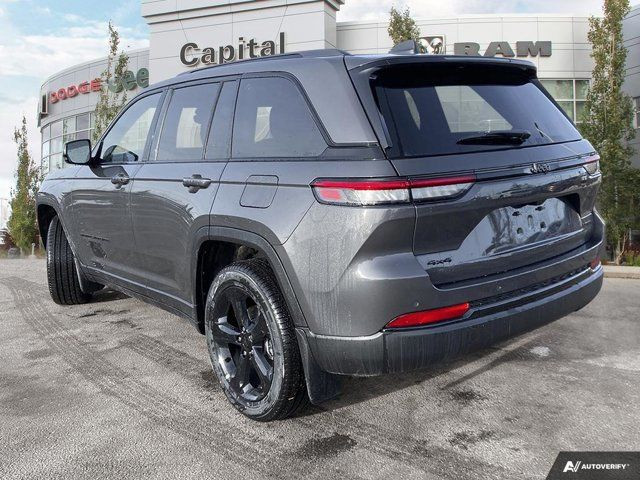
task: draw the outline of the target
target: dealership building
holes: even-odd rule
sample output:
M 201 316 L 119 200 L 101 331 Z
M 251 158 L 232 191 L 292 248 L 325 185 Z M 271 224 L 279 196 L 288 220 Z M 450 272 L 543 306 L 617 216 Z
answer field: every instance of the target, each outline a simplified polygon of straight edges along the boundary
M 195 68 L 258 57 L 312 49 L 335 48 L 356 54 L 386 53 L 393 45 L 388 35 L 386 22 L 336 22 L 336 14 L 346 0 L 141 0 L 141 13 L 150 28 L 149 48 L 127 52 L 129 56 L 128 72 L 106 84 L 100 79 L 107 63 L 105 58 L 81 64 L 53 74 L 42 85 L 38 121 L 42 136 L 41 163 L 44 172 L 64 166 L 61 152 L 65 141 L 81 138 L 91 138 L 94 122 L 93 112 L 101 90 L 124 91 L 129 98 L 149 85 Z M 529 60 L 537 66 L 539 78 L 570 118 L 579 121 L 589 87 L 593 61 L 590 56 L 591 47 L 587 37 L 589 27 L 588 18 L 565 15 L 475 15 L 417 21 L 425 48 L 431 54 L 455 54 L 511 57 Z M 636 111 L 634 122 L 636 129 L 634 164 L 640 167 L 640 8 L 636 5 L 624 23 L 624 40 L 629 50 L 625 90 L 633 98 Z

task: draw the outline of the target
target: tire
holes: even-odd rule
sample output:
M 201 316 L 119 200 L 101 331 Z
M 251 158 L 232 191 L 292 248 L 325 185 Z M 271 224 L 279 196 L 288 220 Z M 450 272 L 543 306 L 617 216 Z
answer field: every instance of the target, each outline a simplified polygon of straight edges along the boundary
M 287 306 L 273 273 L 265 259 L 253 259 L 233 263 L 221 270 L 212 283 L 208 293 L 205 314 L 205 332 L 213 369 L 225 394 L 232 405 L 246 416 L 254 420 L 269 421 L 290 417 L 306 406 L 308 402 L 304 373 L 295 333 Z
M 57 216 L 52 219 L 49 226 L 47 236 L 47 277 L 50 294 L 54 302 L 60 305 L 74 305 L 87 303 L 90 299 L 90 295 L 84 293 L 80 287 L 74 256 L 69 244 L 66 235 Z

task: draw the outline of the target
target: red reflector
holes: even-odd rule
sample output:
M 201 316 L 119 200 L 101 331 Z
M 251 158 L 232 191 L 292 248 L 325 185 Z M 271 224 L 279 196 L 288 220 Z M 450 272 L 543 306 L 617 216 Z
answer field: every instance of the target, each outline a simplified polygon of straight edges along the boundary
M 589 263 L 590 267 L 590 268 L 594 270 L 599 266 L 601 262 L 599 257 L 597 257 Z
M 401 328 L 419 326 L 459 318 L 463 316 L 470 308 L 469 303 L 460 304 L 436 309 L 410 313 L 402 315 L 391 321 L 387 326 L 389 328 Z

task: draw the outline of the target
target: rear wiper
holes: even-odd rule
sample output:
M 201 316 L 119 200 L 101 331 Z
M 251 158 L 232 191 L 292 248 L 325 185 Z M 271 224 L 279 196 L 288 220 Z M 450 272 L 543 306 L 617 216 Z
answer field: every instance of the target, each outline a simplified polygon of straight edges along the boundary
M 456 144 L 465 145 L 477 144 L 486 145 L 519 145 L 525 142 L 531 135 L 531 133 L 527 131 L 496 131 L 492 132 L 487 132 L 481 135 L 467 137 L 459 140 Z

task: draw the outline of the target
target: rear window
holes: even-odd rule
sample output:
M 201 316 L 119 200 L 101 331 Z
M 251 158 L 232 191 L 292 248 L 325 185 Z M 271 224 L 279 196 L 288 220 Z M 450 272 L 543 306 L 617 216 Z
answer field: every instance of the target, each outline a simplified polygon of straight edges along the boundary
M 379 108 L 391 136 L 391 157 L 440 155 L 548 144 L 579 140 L 581 136 L 573 124 L 547 95 L 539 83 L 514 68 L 478 66 L 419 66 L 391 68 L 380 73 L 374 81 L 373 86 Z
M 327 147 L 323 137 L 315 122 L 307 104 L 301 93 L 293 82 L 285 78 L 277 77 L 243 79 L 241 82 L 235 116 L 233 142 L 233 158 L 315 157 L 322 154 Z

